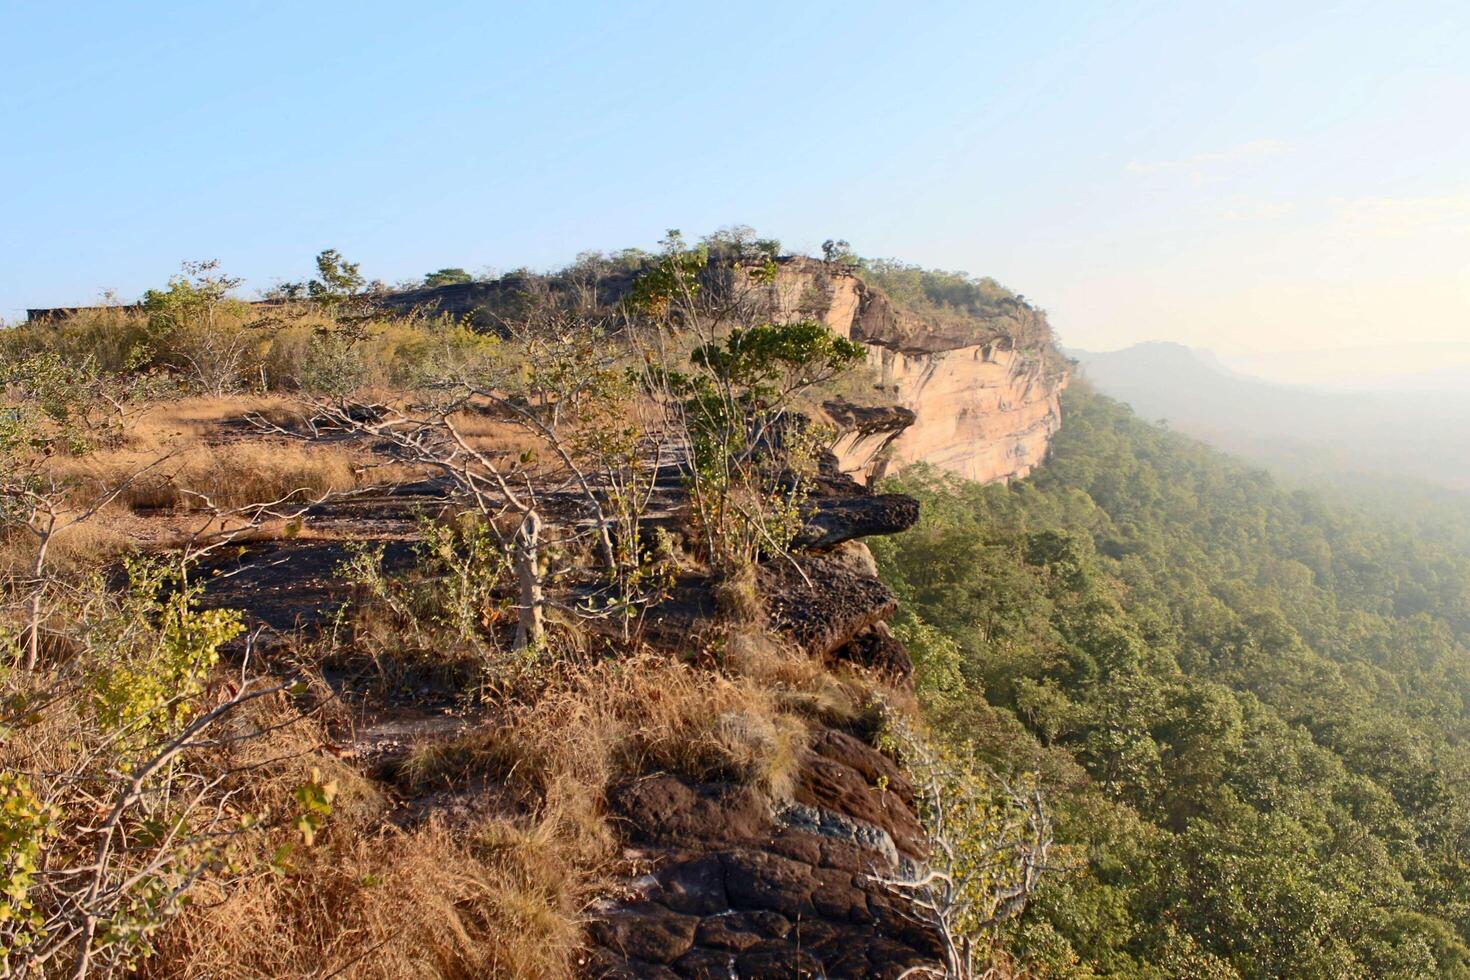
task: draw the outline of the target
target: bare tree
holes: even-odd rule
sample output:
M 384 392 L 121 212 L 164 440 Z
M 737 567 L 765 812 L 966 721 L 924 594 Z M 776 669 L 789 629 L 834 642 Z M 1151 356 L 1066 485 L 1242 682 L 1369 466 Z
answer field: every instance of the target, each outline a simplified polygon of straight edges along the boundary
M 965 980 L 981 977 L 976 962 L 976 941 L 1004 921 L 1022 912 L 1049 867 L 1048 859 L 1054 845 L 1053 828 L 1040 790 L 1032 779 L 1016 783 L 931 746 L 903 723 L 894 723 L 888 735 L 915 782 L 916 800 L 930 850 L 927 864 L 907 875 L 873 874 L 870 878 L 901 899 L 904 913 L 933 931 L 942 944 L 944 960 L 941 966 L 919 965 L 904 972 L 903 977 L 929 976 Z

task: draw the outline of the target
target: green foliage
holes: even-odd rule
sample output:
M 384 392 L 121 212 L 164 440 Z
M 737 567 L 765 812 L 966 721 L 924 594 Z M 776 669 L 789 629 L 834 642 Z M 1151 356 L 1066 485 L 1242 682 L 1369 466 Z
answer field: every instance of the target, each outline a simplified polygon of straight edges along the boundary
M 691 300 L 699 294 L 701 285 L 698 278 L 709 264 L 709 252 L 707 247 L 687 248 L 681 233 L 676 229 L 670 229 L 661 243 L 664 247 L 663 251 L 634 281 L 629 300 L 632 307 L 645 316 L 656 317 L 666 315 L 675 301 L 681 299 Z
M 701 244 L 712 258 L 746 264 L 764 265 L 775 261 L 780 252 L 780 242 L 775 239 L 762 239 L 757 237 L 754 229 L 746 225 L 735 225 L 719 229 L 703 238 Z
M 384 545 L 357 543 L 349 546 L 347 559 L 338 566 L 337 573 L 357 589 L 359 605 L 375 604 L 391 613 L 400 647 L 420 647 L 447 661 L 466 655 L 482 663 L 493 658 L 494 635 L 491 626 L 499 619 L 509 617 L 511 602 L 506 589 L 511 579 L 511 560 L 508 545 L 496 536 L 490 524 L 468 513 L 444 522 L 421 518 L 413 568 L 403 575 L 388 574 L 383 567 Z
M 146 348 L 136 348 L 120 373 L 102 372 L 91 359 L 69 359 L 54 351 L 41 351 L 0 363 L 0 416 L 0 453 L 16 453 L 24 447 L 49 454 L 61 451 L 80 456 L 99 448 L 114 447 L 121 442 L 127 413 L 148 397 L 155 397 L 167 391 L 156 376 L 138 370 L 149 354 Z
M 40 799 L 32 789 L 29 781 L 22 773 L 0 772 L 0 898 L 0 964 L 9 962 L 12 953 L 23 949 L 44 936 L 44 918 L 36 909 L 30 895 L 45 842 L 55 834 L 55 827 L 61 816 L 59 808 Z
M 303 844 L 309 847 L 314 844 L 316 836 L 325 825 L 332 812 L 334 802 L 338 792 L 338 783 L 334 780 L 324 780 L 319 769 L 312 768 L 309 779 L 298 786 L 294 793 L 294 798 L 301 811 L 293 823 L 294 829 L 301 835 Z
M 169 279 L 167 289 L 145 291 L 142 304 L 154 329 L 160 332 L 201 328 L 213 325 L 223 313 L 240 302 L 230 297 L 243 280 L 221 273 L 218 260 L 184 262 L 182 273 Z
M 313 332 L 304 360 L 297 374 L 297 379 L 302 389 L 310 393 L 341 399 L 361 388 L 369 380 L 370 368 L 365 352 L 365 342 L 368 338 L 368 330 L 360 323 L 342 324 L 334 323 L 320 327 Z
M 230 295 L 242 280 L 222 274 L 217 261 L 184 262 L 183 273 L 170 279 L 166 290 L 148 290 L 142 304 L 148 318 L 150 334 L 163 363 L 187 377 L 197 391 L 217 396 L 240 388 L 253 366 L 256 338 L 246 325 L 248 306 Z
M 121 605 L 111 614 L 87 625 L 97 646 L 114 652 L 108 664 L 88 676 L 92 712 L 100 725 L 117 734 L 122 744 L 148 745 L 151 737 L 174 731 L 182 724 L 219 658 L 219 648 L 244 630 L 239 614 L 233 610 L 197 609 L 200 588 L 183 582 L 177 569 L 153 560 L 129 559 L 126 564 L 130 584 Z
M 753 611 L 753 564 L 759 554 L 781 554 L 799 527 L 807 477 L 811 476 L 821 435 L 791 412 L 796 396 L 829 382 L 862 361 L 866 350 L 811 319 L 763 323 L 739 297 L 746 287 L 764 288 L 775 274 L 777 243 L 756 242 L 748 228 L 717 232 L 697 248 L 688 248 L 679 232 L 670 230 L 660 256 L 646 264 L 630 290 L 631 332 L 642 360 L 640 381 L 673 430 L 687 438 L 694 523 L 712 570 L 721 583 L 722 609 L 741 618 Z M 705 292 L 703 279 L 709 267 L 712 249 L 738 267 L 732 281 Z M 692 339 L 688 372 L 676 366 L 675 353 L 682 338 Z
M 455 267 L 443 268 L 426 275 L 423 280 L 423 285 L 430 288 L 447 285 L 468 283 L 473 282 L 473 276 L 464 269 Z
M 1470 736 L 1470 557 L 1446 535 L 1428 536 L 1274 484 L 1269 478 L 1185 439 L 1137 421 L 1125 408 L 1080 389 L 1069 393 L 1051 461 L 1030 480 L 981 488 L 912 469 L 894 487 L 921 497 L 921 524 L 905 536 L 873 541 L 873 549 L 907 611 L 898 628 L 918 643 L 921 692 L 949 736 L 1000 767 L 1038 768 L 1057 804 L 1057 839 L 1086 845 L 1090 858 L 1084 872 L 1051 881 L 1009 937 L 1011 949 L 1038 970 L 1144 977 L 1470 977 Z
M 978 693 L 972 690 L 963 673 L 964 662 L 958 643 L 935 627 L 901 610 L 899 618 L 894 625 L 894 633 L 907 649 L 914 665 L 916 686 L 923 692 L 931 705 L 952 705 Z
M 365 280 L 360 271 L 360 264 L 347 262 L 336 249 L 327 249 L 318 254 L 315 260 L 319 276 L 306 283 L 307 294 L 315 302 L 329 308 L 340 305 L 360 293 L 365 285 Z
M 743 404 L 759 409 L 779 404 L 797 390 L 821 383 L 862 362 L 866 352 L 862 344 L 835 336 L 824 324 L 804 320 L 777 324 L 763 324 L 748 328 L 734 328 L 722 341 L 702 344 L 692 354 L 692 363 L 705 369 L 723 385 L 734 389 Z
M 453 523 L 420 522 L 421 539 L 417 546 L 420 569 L 436 583 L 429 595 L 433 605 L 428 614 L 462 641 L 471 639 L 484 630 L 490 618 L 506 606 L 503 595 L 497 595 L 509 579 L 511 572 L 510 558 L 487 524 L 468 515 Z
M 74 365 L 89 364 L 99 373 L 119 374 L 146 362 L 139 353 L 152 354 L 154 342 L 146 313 L 138 308 L 121 304 L 113 296 L 105 296 L 102 305 L 81 309 L 65 317 L 23 322 L 0 332 L 0 363 L 14 363 L 32 355 L 49 352 L 57 355 L 66 363 Z
M 880 287 L 897 303 L 913 308 L 949 308 L 980 317 L 993 316 L 998 310 L 1021 303 L 1024 299 L 989 277 L 972 277 L 968 273 L 932 270 L 890 259 L 866 259 L 861 261 L 860 272 L 864 279 Z M 839 251 L 846 251 L 846 242 L 837 242 Z
M 821 249 L 823 261 L 829 265 L 835 265 L 849 267 L 857 267 L 862 262 L 845 239 L 827 239 L 822 244 Z
M 193 885 L 207 876 L 224 887 L 253 860 L 242 836 L 269 828 L 268 818 L 242 809 L 238 747 L 261 732 L 260 715 L 226 731 L 211 728 L 233 710 L 273 690 L 240 675 L 206 701 L 221 645 L 240 633 L 239 617 L 230 611 L 197 609 L 198 591 L 182 574 L 157 560 L 127 564 L 128 582 L 120 590 L 100 573 L 68 584 L 58 595 L 50 634 L 65 656 L 48 657 L 25 669 L 0 669 L 0 862 L 0 973 L 43 977 L 59 966 L 78 975 L 118 975 L 134 969 L 151 954 L 158 931 L 187 905 Z M 20 654 L 8 618 L 0 628 L 12 658 Z
M 805 478 L 813 471 L 822 433 L 785 414 L 791 400 L 798 393 L 830 380 L 864 359 L 863 346 L 835 336 L 823 325 L 809 320 L 731 329 L 722 341 L 709 341 L 695 348 L 690 359 L 697 372 L 690 376 L 668 376 L 676 393 L 684 393 L 683 415 L 690 437 L 694 468 L 696 521 L 710 543 L 714 563 L 728 572 L 739 572 L 761 552 L 775 554 L 785 549 L 799 528 Z
M 927 738 L 892 716 L 879 737 L 879 745 L 899 758 L 914 785 L 918 814 L 929 843 L 928 861 L 916 874 L 882 882 L 905 901 L 909 911 L 935 928 L 945 948 L 946 976 L 961 979 L 979 976 L 976 954 L 997 926 L 1021 913 L 1045 872 L 1059 870 L 1066 862 L 1049 860 L 1054 845 L 1051 823 L 1033 773 L 1009 779 L 977 763 L 969 744 L 948 745 Z

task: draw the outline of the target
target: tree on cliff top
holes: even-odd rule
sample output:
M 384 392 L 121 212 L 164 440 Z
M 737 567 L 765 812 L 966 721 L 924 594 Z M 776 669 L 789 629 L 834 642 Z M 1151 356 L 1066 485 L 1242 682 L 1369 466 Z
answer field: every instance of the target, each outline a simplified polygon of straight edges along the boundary
M 455 267 L 446 267 L 427 274 L 423 280 L 423 285 L 430 288 L 448 285 L 468 283 L 473 281 L 473 276 L 463 268 Z

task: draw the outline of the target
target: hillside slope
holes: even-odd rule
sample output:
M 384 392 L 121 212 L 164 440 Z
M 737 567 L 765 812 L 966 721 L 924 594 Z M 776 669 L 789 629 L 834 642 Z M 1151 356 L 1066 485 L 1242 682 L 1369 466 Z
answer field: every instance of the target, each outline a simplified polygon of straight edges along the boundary
M 1343 474 L 1415 477 L 1454 487 L 1470 487 L 1470 394 L 1448 385 L 1439 389 L 1427 384 L 1396 391 L 1343 391 L 1273 383 L 1231 371 L 1209 353 L 1170 343 L 1147 343 L 1112 352 L 1069 351 L 1079 362 L 1081 373 L 1103 392 L 1131 405 L 1144 419 L 1165 419 L 1171 427 L 1268 464 L 1288 466 L 1297 471 L 1330 476 Z
M 903 601 L 897 630 L 913 651 L 925 697 L 955 740 L 969 743 L 1004 771 L 1039 769 L 1061 812 L 1062 837 L 1078 844 L 1076 873 L 1055 883 L 1010 940 L 1018 956 L 1067 974 L 1143 977 L 1470 977 L 1470 555 L 1445 542 L 1464 539 L 1463 527 L 1432 537 L 1276 485 L 1269 476 L 1144 422 L 1111 400 L 1074 388 L 1050 462 L 1032 478 L 1004 488 L 961 485 L 919 470 L 894 484 L 922 500 L 919 527 L 875 546 L 885 578 Z

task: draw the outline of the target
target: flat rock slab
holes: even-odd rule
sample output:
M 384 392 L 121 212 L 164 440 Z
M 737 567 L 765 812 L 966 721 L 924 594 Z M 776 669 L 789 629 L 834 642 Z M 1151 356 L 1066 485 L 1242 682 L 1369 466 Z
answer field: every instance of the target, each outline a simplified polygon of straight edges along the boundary
M 830 497 L 814 501 L 803 526 L 792 542 L 794 548 L 822 551 L 847 541 L 871 536 L 897 534 L 912 527 L 919 518 L 919 503 L 915 498 L 902 494 L 878 494 L 869 496 Z
M 825 658 L 853 640 L 859 633 L 878 622 L 887 620 L 897 609 L 894 594 L 878 579 L 855 571 L 844 560 L 818 555 L 807 555 L 793 561 L 779 561 L 762 566 L 759 574 L 762 595 L 766 596 L 771 627 L 791 638 L 812 657 Z

